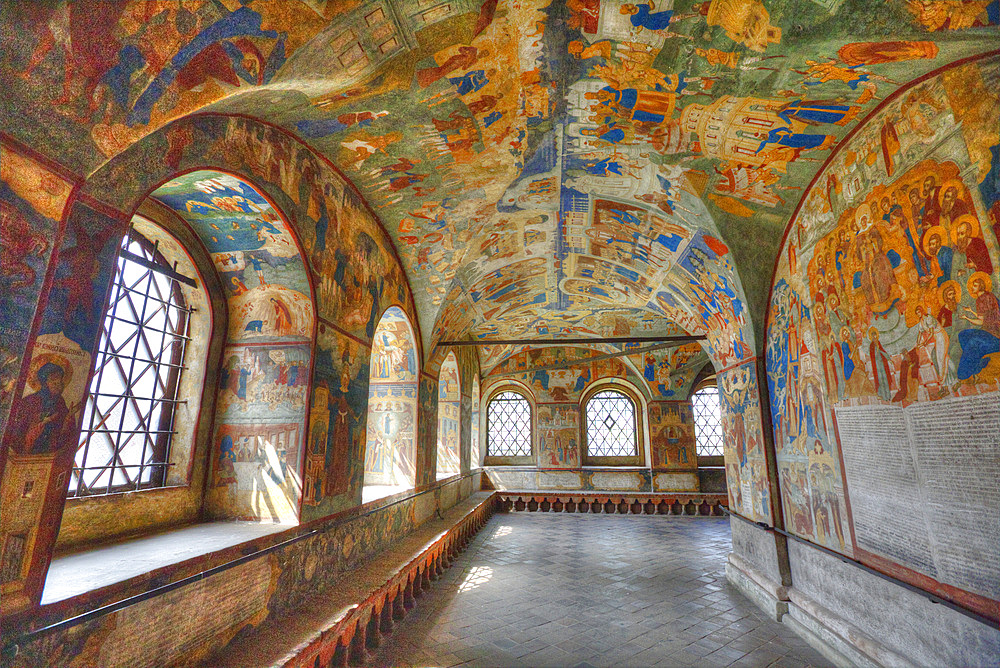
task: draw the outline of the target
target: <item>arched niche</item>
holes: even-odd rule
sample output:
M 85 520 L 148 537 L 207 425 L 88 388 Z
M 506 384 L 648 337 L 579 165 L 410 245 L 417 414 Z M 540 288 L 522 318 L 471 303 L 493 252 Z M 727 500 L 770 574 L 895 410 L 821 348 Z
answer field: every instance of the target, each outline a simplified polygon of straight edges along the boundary
M 185 220 L 207 249 L 224 290 L 228 316 L 220 372 L 206 496 L 206 513 L 211 516 L 286 522 L 297 521 L 302 489 L 302 463 L 305 450 L 307 405 L 316 313 L 305 259 L 287 221 L 264 194 L 245 179 L 216 170 L 196 170 L 172 177 L 149 195 Z
M 416 441 L 418 373 L 417 361 L 418 353 L 412 327 L 405 313 L 394 305 L 384 312 L 376 328 L 371 354 L 364 475 L 363 498 L 366 502 L 414 487 L 416 468 Z
M 442 364 L 439 374 L 438 389 L 437 457 L 436 476 L 438 480 L 460 473 L 460 442 L 461 426 L 460 415 L 461 397 L 459 368 L 454 352 L 450 352 Z

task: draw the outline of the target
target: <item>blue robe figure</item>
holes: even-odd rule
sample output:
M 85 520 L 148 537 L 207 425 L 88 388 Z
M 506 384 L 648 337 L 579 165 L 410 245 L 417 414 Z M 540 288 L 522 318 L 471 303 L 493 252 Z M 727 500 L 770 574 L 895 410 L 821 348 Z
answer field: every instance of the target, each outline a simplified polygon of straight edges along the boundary
M 951 280 L 952 265 L 954 252 L 952 248 L 943 245 L 938 251 L 936 255 L 942 274 L 938 279 L 937 283 L 939 287 L 949 280 Z
M 271 76 L 284 61 L 284 35 L 272 30 L 262 29 L 262 15 L 245 6 L 227 14 L 222 18 L 208 26 L 183 46 L 149 84 L 136 101 L 126 120 L 126 124 L 131 127 L 137 124 L 148 124 L 153 108 L 175 80 L 179 72 L 207 47 L 227 39 L 242 37 L 261 37 L 281 40 L 275 47 L 273 54 L 277 62 L 272 62 L 269 57 L 262 82 L 267 83 Z
M 645 4 L 643 5 L 635 5 L 637 11 L 630 16 L 630 21 L 633 26 L 646 28 L 650 30 L 662 30 L 668 28 L 674 13 L 672 9 L 654 13 L 652 4 Z
M 249 369 L 241 367 L 239 372 L 240 374 L 237 395 L 242 400 L 246 400 L 247 387 L 248 379 L 251 373 Z
M 807 101 L 799 99 L 786 105 L 776 114 L 790 125 L 793 119 L 812 125 L 824 123 L 843 125 L 856 114 L 858 108 L 848 105 L 844 105 Z
M 617 127 L 613 127 L 598 137 L 600 139 L 612 144 L 617 144 L 623 141 L 626 135 L 623 129 Z
M 768 132 L 767 138 L 761 142 L 755 153 L 759 153 L 767 144 L 775 144 L 792 148 L 809 149 L 814 149 L 819 148 L 829 139 L 828 135 L 793 133 L 789 128 L 774 128 Z
M 968 329 L 958 333 L 958 338 L 962 351 L 957 370 L 957 376 L 959 380 L 966 380 L 973 377 L 987 367 L 993 354 L 1000 352 L 1000 340 L 989 332 L 979 329 Z
M 461 77 L 451 77 L 447 80 L 457 87 L 457 94 L 464 96 L 481 89 L 489 82 L 484 70 L 477 70 L 468 72 Z
M 611 158 L 605 158 L 597 162 L 589 165 L 585 167 L 585 171 L 592 175 L 603 177 L 610 173 L 622 176 L 624 176 L 621 164 L 616 161 L 612 161 Z
M 840 344 L 843 357 L 843 372 L 845 380 L 850 380 L 855 369 L 855 365 L 851 355 L 851 350 L 849 342 L 844 341 Z

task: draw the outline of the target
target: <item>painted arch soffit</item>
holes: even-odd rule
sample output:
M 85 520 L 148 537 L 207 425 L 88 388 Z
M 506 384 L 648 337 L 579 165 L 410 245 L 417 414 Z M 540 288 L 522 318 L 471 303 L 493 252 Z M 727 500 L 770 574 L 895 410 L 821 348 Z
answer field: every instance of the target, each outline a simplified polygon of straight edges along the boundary
M 255 116 L 295 133 L 337 165 L 355 183 L 392 235 L 414 289 L 421 329 L 428 341 L 465 337 L 704 333 L 716 364 L 729 365 L 754 353 L 756 336 L 748 312 L 762 312 L 780 235 L 799 197 L 836 144 L 901 83 L 958 59 L 995 48 L 998 18 L 990 2 L 736 0 L 624 2 L 617 0 L 456 0 L 446 4 L 399 0 L 271 2 L 4 3 L 0 32 L 6 60 L 0 76 L 12 108 L 8 132 L 80 173 L 87 173 L 172 120 L 202 109 Z
M 159 186 L 150 196 L 185 220 L 207 249 L 226 295 L 229 312 L 229 342 L 306 342 L 311 340 L 315 315 L 306 267 L 296 242 L 286 222 L 265 197 L 247 182 L 234 176 L 213 170 L 199 170 L 177 176 Z

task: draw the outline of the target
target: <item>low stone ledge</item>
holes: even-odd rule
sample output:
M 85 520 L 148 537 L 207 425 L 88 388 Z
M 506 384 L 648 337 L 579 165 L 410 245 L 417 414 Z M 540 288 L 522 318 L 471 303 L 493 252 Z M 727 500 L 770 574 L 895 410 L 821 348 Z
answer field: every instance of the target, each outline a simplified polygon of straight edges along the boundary
M 292 668 L 322 666 L 366 665 L 369 659 L 368 650 L 379 646 L 383 635 L 391 631 L 395 623 L 414 607 L 415 601 L 452 561 L 499 507 L 496 494 L 483 494 L 457 505 L 438 519 L 430 520 L 397 545 L 382 553 L 365 566 L 355 570 L 332 591 L 321 592 L 291 613 L 266 619 L 257 628 L 240 636 L 206 662 L 206 666 L 221 667 L 279 666 Z
M 728 507 L 728 496 L 724 494 L 623 492 L 617 491 L 595 492 L 532 490 L 506 490 L 497 492 L 501 509 L 507 511 L 590 513 L 652 515 L 723 516 L 723 507 Z

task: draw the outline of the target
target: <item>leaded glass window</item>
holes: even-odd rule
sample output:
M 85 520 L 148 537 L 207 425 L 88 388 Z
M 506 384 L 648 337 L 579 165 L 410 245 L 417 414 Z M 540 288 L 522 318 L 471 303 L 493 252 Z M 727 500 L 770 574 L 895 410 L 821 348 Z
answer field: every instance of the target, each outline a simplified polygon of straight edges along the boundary
M 124 237 L 103 326 L 96 366 L 84 407 L 81 441 L 77 451 L 69 489 L 69 496 L 85 496 L 162 486 L 166 478 L 179 379 L 184 367 L 188 317 L 191 311 L 185 303 L 178 282 L 179 275 L 168 264 L 155 245 L 133 229 Z
M 593 395 L 586 404 L 586 427 L 588 455 L 594 457 L 634 457 L 638 455 L 635 405 L 625 394 L 611 390 L 604 390 Z
M 696 450 L 698 456 L 723 456 L 723 433 L 721 421 L 721 408 L 717 386 L 709 386 L 699 390 L 692 395 L 692 403 L 695 426 Z
M 502 457 L 531 456 L 531 427 L 530 404 L 524 397 L 517 393 L 508 391 L 500 393 L 489 402 L 487 410 L 487 456 Z

